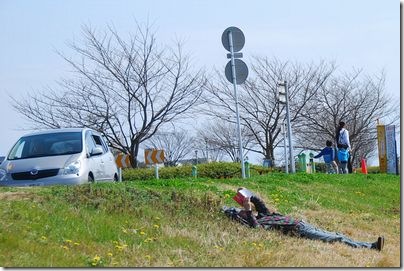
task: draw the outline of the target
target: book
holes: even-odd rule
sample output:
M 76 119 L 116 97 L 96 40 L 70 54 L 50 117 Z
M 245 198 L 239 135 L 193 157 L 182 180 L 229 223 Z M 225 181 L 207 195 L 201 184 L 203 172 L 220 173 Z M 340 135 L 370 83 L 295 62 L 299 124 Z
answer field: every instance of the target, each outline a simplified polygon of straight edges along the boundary
M 239 190 L 235 196 L 233 198 L 234 200 L 242 206 L 243 206 L 243 203 L 246 198 L 250 198 L 253 194 L 252 192 L 247 189 L 244 188 L 244 189 Z

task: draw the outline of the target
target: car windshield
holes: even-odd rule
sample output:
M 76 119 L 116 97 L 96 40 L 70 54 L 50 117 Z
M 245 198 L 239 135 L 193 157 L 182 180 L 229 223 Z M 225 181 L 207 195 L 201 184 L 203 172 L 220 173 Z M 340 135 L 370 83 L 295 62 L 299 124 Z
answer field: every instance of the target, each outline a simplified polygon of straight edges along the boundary
M 24 159 L 29 158 L 50 156 L 63 155 L 78 153 L 82 151 L 82 132 L 63 132 L 61 133 L 53 133 L 29 136 L 23 137 L 19 139 L 10 152 L 8 160 Z

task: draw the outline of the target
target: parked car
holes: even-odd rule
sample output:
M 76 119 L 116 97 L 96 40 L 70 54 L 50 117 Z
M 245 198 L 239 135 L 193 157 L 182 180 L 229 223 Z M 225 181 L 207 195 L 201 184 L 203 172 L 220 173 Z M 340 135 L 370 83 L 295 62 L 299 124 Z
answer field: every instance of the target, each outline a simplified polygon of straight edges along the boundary
M 80 184 L 97 181 L 118 181 L 118 172 L 114 157 L 101 134 L 93 130 L 85 128 L 67 128 L 65 129 L 55 129 L 28 134 L 20 138 L 11 149 L 5 159 L 0 166 L 0 186 L 35 186 L 59 184 Z

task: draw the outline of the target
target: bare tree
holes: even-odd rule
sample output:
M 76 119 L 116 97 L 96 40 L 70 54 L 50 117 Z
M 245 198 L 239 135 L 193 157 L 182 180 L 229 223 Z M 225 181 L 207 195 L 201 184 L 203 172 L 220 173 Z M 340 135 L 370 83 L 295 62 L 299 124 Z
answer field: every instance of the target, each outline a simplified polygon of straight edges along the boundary
M 266 159 L 270 159 L 275 164 L 274 150 L 281 142 L 280 134 L 281 124 L 285 120 L 284 105 L 279 103 L 277 85 L 279 81 L 287 80 L 289 88 L 289 97 L 291 113 L 291 120 L 293 125 L 301 116 L 303 108 L 314 98 L 318 90 L 324 83 L 332 73 L 334 69 L 334 65 L 321 62 L 317 65 L 312 64 L 303 66 L 295 63 L 283 62 L 277 59 L 271 59 L 260 57 L 255 57 L 250 65 L 251 73 L 248 80 L 238 89 L 241 124 L 253 135 L 256 146 L 250 150 L 254 152 L 261 153 Z M 227 117 L 235 114 L 234 95 L 231 84 L 218 72 L 217 80 L 209 82 L 205 98 L 210 107 L 207 113 L 223 120 L 234 122 Z
M 14 98 L 14 108 L 33 123 L 33 128 L 84 127 L 90 127 L 103 133 L 112 147 L 131 156 L 132 165 L 137 168 L 137 158 L 140 144 L 154 135 L 159 129 L 164 124 L 185 116 L 198 101 L 201 95 L 205 81 L 202 70 L 193 70 L 188 57 L 183 53 L 182 45 L 179 41 L 174 48 L 158 46 L 155 35 L 148 24 L 143 27 L 137 23 L 137 32 L 125 40 L 111 26 L 103 33 L 99 34 L 89 27 L 83 27 L 84 42 L 81 46 L 74 43 L 69 45 L 78 55 L 81 60 L 74 60 L 60 53 L 64 60 L 71 65 L 76 76 L 72 78 L 61 81 L 58 89 L 49 89 L 39 94 L 29 95 L 25 99 Z
M 166 162 L 165 163 L 166 166 L 176 166 L 179 160 L 183 159 L 188 156 L 189 156 L 193 149 L 193 138 L 189 136 L 187 132 L 182 130 L 178 131 L 175 130 L 170 132 L 158 132 L 145 143 L 150 145 L 146 148 L 162 149 L 164 150 Z
M 303 117 L 299 119 L 295 126 L 296 135 L 298 144 L 311 149 L 319 149 L 323 147 L 326 140 L 331 140 L 335 141 L 336 135 L 336 130 L 340 121 L 344 121 L 350 134 L 352 161 L 357 162 L 361 157 L 366 158 L 374 154 L 377 147 L 376 140 L 377 136 L 376 127 L 376 123 L 377 119 L 384 120 L 386 124 L 398 123 L 399 117 L 398 103 L 394 103 L 391 98 L 385 94 L 385 75 L 383 72 L 378 76 L 371 77 L 364 75 L 362 70 L 355 70 L 349 73 L 336 74 L 325 84 L 320 88 L 316 96 L 304 110 Z
M 237 133 L 235 124 L 221 120 L 215 122 L 207 123 L 202 128 L 198 130 L 198 137 L 202 139 L 208 144 L 212 150 L 212 155 L 214 150 L 217 154 L 221 152 L 226 154 L 232 161 L 239 161 L 239 146 Z M 248 150 L 243 153 L 244 158 L 246 156 L 253 143 L 254 138 L 250 131 L 245 127 L 242 128 L 243 146 L 243 150 Z

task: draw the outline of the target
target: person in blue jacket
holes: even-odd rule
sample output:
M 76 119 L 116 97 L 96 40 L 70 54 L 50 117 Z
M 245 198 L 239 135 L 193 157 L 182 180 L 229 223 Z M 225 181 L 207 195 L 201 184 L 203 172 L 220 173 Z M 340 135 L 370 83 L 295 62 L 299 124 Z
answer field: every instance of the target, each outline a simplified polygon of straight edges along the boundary
M 320 153 L 313 157 L 316 158 L 320 158 L 322 155 L 326 165 L 326 169 L 328 174 L 338 173 L 338 166 L 336 162 L 335 161 L 336 156 L 335 153 L 335 149 L 331 146 L 333 145 L 331 141 L 327 140 L 326 142 L 326 146 Z

